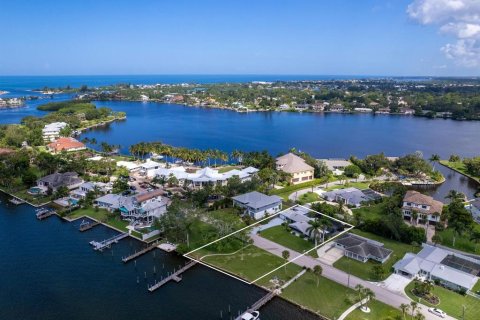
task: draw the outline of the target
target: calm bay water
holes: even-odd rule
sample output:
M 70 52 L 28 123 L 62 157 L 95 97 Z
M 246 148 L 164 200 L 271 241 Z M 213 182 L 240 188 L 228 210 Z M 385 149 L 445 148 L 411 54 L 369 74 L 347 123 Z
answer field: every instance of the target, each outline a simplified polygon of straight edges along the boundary
M 124 265 L 120 258 L 142 247 L 138 241 L 128 238 L 121 241 L 102 253 L 95 252 L 88 243 L 92 240 L 104 240 L 116 232 L 100 225 L 82 234 L 77 230 L 81 221 L 68 223 L 55 216 L 41 222 L 36 219 L 34 210 L 26 204 L 16 207 L 7 203 L 7 197 L 2 194 L 0 208 L 0 320 L 25 319 L 114 319 L 119 320 L 142 319 L 188 320 L 195 319 L 220 319 L 220 310 L 223 310 L 223 319 L 228 319 L 228 306 L 236 313 L 250 305 L 264 294 L 263 290 L 246 284 L 202 266 L 196 266 L 184 274 L 182 282 L 169 284 L 153 293 L 147 292 L 147 284 L 151 284 L 184 262 L 183 258 L 157 250 L 138 258 L 136 267 L 133 262 Z M 262 320 L 317 319 L 311 315 L 280 299 L 275 299 L 262 310 Z M 152 271 L 155 265 L 157 275 Z
M 78 232 L 78 222 L 67 223 L 56 217 L 40 222 L 35 217 L 34 210 L 26 205 L 15 207 L 7 204 L 7 198 L 0 194 L 0 281 L 0 319 L 114 319 L 119 320 L 151 318 L 164 319 L 220 319 L 220 310 L 224 310 L 224 319 L 229 319 L 226 314 L 229 304 L 233 312 L 242 310 L 261 296 L 263 291 L 198 265 L 187 272 L 182 283 L 168 285 L 150 295 L 145 287 L 183 262 L 182 258 L 156 251 L 155 259 L 151 252 L 137 260 L 137 267 L 132 263 L 123 266 L 120 258 L 140 247 L 138 241 L 126 239 L 113 246 L 113 250 L 102 253 L 93 252 L 88 242 L 92 240 L 102 240 L 114 234 L 112 230 L 99 226 L 85 233 Z M 143 141 L 161 141 L 172 145 L 203 149 L 214 148 L 229 151 L 234 149 L 249 150 L 267 150 L 274 155 L 294 147 L 320 158 L 334 157 L 363 156 L 384 151 L 390 157 L 420 150 L 427 157 L 435 152 L 444 157 L 454 154 L 473 156 L 480 154 L 480 122 L 459 122 L 448 120 L 433 120 L 403 116 L 277 113 L 257 113 L 241 114 L 226 110 L 204 109 L 157 103 L 125 102 L 96 102 L 97 105 L 127 112 L 128 119 L 86 132 L 83 136 L 122 146 L 122 151 L 127 153 L 129 145 Z M 38 95 L 30 90 L 34 88 L 84 85 L 94 86 L 123 82 L 135 83 L 232 82 L 339 78 L 323 76 L 86 76 L 82 77 L 0 77 L 0 90 L 10 91 L 5 97 Z M 450 189 L 457 189 L 471 197 L 477 186 L 465 177 L 446 168 L 436 165 L 448 180 L 442 185 L 428 192 L 441 201 Z M 262 310 L 262 319 L 314 319 L 311 315 L 280 299 L 275 299 Z M 25 108 L 0 111 L 0 123 L 18 123 L 24 117 L 30 115 L 43 115 L 35 107 L 51 99 L 28 101 Z M 71 95 L 62 94 L 53 96 L 53 101 L 67 100 Z M 154 265 L 158 274 L 152 273 Z

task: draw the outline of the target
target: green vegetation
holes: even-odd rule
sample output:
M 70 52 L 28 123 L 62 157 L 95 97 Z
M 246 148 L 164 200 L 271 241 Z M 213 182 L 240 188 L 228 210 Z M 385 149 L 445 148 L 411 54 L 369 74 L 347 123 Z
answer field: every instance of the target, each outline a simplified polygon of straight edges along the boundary
M 383 264 L 370 260 L 365 263 L 349 258 L 343 257 L 334 263 L 334 267 L 356 276 L 362 279 L 372 281 L 377 281 L 386 279 L 392 272 L 392 267 L 394 263 L 403 258 L 406 252 L 418 252 L 421 248 L 418 246 L 413 246 L 389 239 L 356 229 L 352 229 L 352 233 L 383 243 L 385 248 L 393 250 L 392 254 L 387 261 Z M 382 266 L 384 273 L 379 277 L 375 274 L 374 269 L 375 266 Z
M 297 201 L 298 203 L 303 205 L 304 204 L 313 202 L 321 200 L 321 198 L 317 193 L 311 192 L 307 192 L 299 197 Z
M 468 295 L 462 295 L 451 290 L 438 286 L 433 286 L 433 294 L 438 297 L 440 301 L 438 305 L 433 305 L 422 299 L 415 296 L 412 292 L 415 285 L 413 281 L 405 288 L 405 292 L 413 301 L 417 301 L 430 307 L 435 307 L 440 309 L 447 313 L 448 315 L 459 319 L 462 318 L 463 306 L 465 306 L 465 320 L 472 320 L 477 319 L 480 312 L 480 300 Z
M 480 183 L 480 168 L 480 157 L 476 157 L 476 158 L 462 160 L 460 159 L 457 161 L 441 160 L 440 163 L 445 166 L 457 171 L 466 176 Z M 468 168 L 465 163 L 465 160 L 469 163 Z
M 442 230 L 437 230 L 436 232 L 441 238 L 441 244 L 455 249 L 467 252 L 476 254 L 480 254 L 480 247 L 479 243 L 471 238 L 471 234 L 467 233 L 465 234 L 459 235 L 455 233 L 454 229 L 449 228 Z M 476 224 L 475 223 L 473 231 L 480 232 L 480 225 Z
M 321 277 L 317 284 L 318 276 L 311 272 L 307 272 L 284 290 L 281 295 L 282 297 L 308 309 L 332 319 L 337 318 L 351 305 L 351 302 L 345 296 L 352 295 L 356 292 L 355 291 L 334 282 L 328 279 Z
M 342 185 L 332 185 L 326 188 L 324 188 L 325 191 L 329 191 L 339 189 L 343 189 L 353 187 L 362 190 L 369 188 L 371 182 L 365 181 L 367 182 L 361 181 L 362 182 L 357 182 L 349 181 Z
M 375 300 L 369 302 L 369 308 L 371 309 L 371 313 L 363 313 L 360 309 L 356 309 L 351 313 L 347 316 L 346 320 L 368 320 L 391 319 L 395 319 L 402 316 L 401 311 L 379 301 Z
M 326 182 L 326 181 L 325 177 L 321 179 L 315 179 L 311 181 L 294 185 L 292 185 L 279 189 L 271 190 L 270 193 L 272 195 L 276 195 L 283 198 L 283 199 L 288 200 L 288 196 L 296 191 L 307 188 L 312 187 L 312 188 L 315 186 L 323 183 Z
M 314 248 L 314 244 L 310 240 L 306 240 L 293 234 L 287 230 L 285 226 L 275 226 L 262 231 L 261 231 L 260 235 L 265 238 L 297 252 L 302 253 L 311 249 Z M 316 252 L 310 252 L 317 257 Z
M 268 252 L 251 245 L 250 245 L 228 254 L 204 256 L 201 260 L 216 267 L 250 281 L 253 281 L 260 277 L 284 264 L 284 260 Z M 301 268 L 294 264 L 289 264 L 285 267 L 278 270 L 273 274 L 261 279 L 259 283 L 265 286 L 269 286 L 269 281 L 276 276 L 282 280 L 287 281 L 300 272 Z M 201 258 L 204 252 L 198 252 L 194 253 L 197 257 Z
M 73 111 L 81 110 L 83 111 L 95 109 L 95 105 L 89 102 L 90 101 L 74 100 L 68 100 L 70 101 L 52 102 L 51 102 L 38 106 L 37 109 L 43 111 L 57 111 L 61 110 L 66 111 L 64 110 Z
M 127 232 L 130 231 L 126 228 L 129 224 L 129 222 L 121 219 L 119 213 L 111 213 L 106 210 L 88 207 L 87 208 L 83 208 L 75 210 L 70 213 L 67 213 L 66 217 L 71 220 L 83 217 L 84 216 L 92 218 L 100 221 L 114 228 L 123 232 Z M 132 233 L 132 235 L 136 237 L 141 239 L 141 235 L 138 233 Z

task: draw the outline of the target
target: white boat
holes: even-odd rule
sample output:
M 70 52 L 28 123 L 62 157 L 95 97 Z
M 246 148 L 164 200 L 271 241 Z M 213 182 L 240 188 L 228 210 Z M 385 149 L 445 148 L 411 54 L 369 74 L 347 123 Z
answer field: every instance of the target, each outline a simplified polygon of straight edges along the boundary
M 258 312 L 260 311 L 253 311 L 252 313 L 248 312 L 244 313 L 241 317 L 241 320 L 259 320 L 260 313 Z

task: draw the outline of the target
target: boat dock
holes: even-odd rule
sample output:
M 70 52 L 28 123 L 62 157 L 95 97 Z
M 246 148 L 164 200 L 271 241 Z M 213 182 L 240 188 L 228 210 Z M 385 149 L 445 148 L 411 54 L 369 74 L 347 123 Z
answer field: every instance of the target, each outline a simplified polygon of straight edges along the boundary
M 257 301 L 248 309 L 237 317 L 236 316 L 235 320 L 242 320 L 242 315 L 248 312 L 252 313 L 251 312 L 259 310 L 259 309 L 271 300 L 277 295 L 277 292 L 275 291 L 270 291 L 270 292 L 261 298 Z
M 52 210 L 45 208 L 40 208 L 42 209 L 38 209 L 36 215 L 37 219 L 42 220 L 47 218 L 53 215 L 57 213 L 53 210 Z
M 158 247 L 158 242 L 154 242 L 154 243 L 149 245 L 145 248 L 140 251 L 134 253 L 126 257 L 123 257 L 122 260 L 125 264 L 126 263 L 148 252 Z
M 148 291 L 152 292 L 156 290 L 167 283 L 171 281 L 180 282 L 182 279 L 180 275 L 192 267 L 196 264 L 197 264 L 197 261 L 193 260 L 192 260 L 187 263 L 181 268 L 160 281 L 161 282 L 157 282 L 153 285 L 148 287 Z
M 122 239 L 129 236 L 129 234 L 127 233 L 121 233 L 117 235 L 116 235 L 111 238 L 104 240 L 100 242 L 95 241 L 91 241 L 90 243 L 95 251 L 102 251 L 106 248 L 110 248 L 113 243 L 117 243 Z
M 13 197 L 9 199 L 9 202 L 13 204 L 18 205 L 25 203 L 26 202 L 21 199 L 14 196 Z
M 82 232 L 89 230 L 94 227 L 102 223 L 98 221 L 90 221 L 92 222 L 86 221 L 82 221 L 81 225 L 80 223 L 79 231 Z

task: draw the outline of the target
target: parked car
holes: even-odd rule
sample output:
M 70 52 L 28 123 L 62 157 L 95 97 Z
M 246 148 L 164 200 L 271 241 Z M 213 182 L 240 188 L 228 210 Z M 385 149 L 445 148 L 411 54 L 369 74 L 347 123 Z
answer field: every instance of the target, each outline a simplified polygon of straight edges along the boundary
M 446 317 L 446 313 L 443 311 L 439 309 L 435 308 L 429 308 L 428 311 L 433 314 L 442 318 L 445 318 Z

